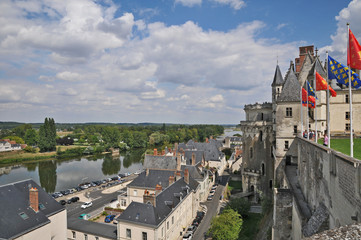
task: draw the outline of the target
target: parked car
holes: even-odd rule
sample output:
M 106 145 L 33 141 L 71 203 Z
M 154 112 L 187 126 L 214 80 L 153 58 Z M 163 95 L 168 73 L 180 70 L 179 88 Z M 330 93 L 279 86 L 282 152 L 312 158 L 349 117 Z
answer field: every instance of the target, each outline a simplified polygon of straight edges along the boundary
M 86 214 L 82 214 L 77 218 L 86 220 L 90 218 L 90 215 Z
M 71 198 L 70 200 L 69 198 L 67 201 L 67 204 L 71 204 L 72 202 Z
M 210 193 L 210 194 L 214 194 L 215 192 L 215 190 L 211 190 Z
M 187 233 L 183 236 L 183 240 L 191 240 L 192 238 L 192 233 L 188 232 L 185 232 Z
M 203 218 L 205 214 L 203 211 L 197 211 L 197 217 L 199 217 L 203 219 Z
M 209 201 L 211 201 L 213 199 L 213 195 L 209 195 L 207 199 Z
M 85 209 L 92 206 L 92 202 L 86 202 L 80 207 L 83 209 Z
M 194 225 L 192 225 L 187 228 L 187 232 L 195 233 L 194 232 L 196 231 L 197 227 Z
M 79 201 L 79 197 L 73 197 L 69 200 L 71 200 L 71 202 L 75 202 Z
M 56 197 L 60 197 L 64 195 L 63 194 L 59 192 L 55 192 L 54 194 L 58 196 Z
M 117 175 L 121 178 L 125 177 L 125 174 L 120 173 L 120 174 Z
M 108 217 L 107 215 L 104 221 L 104 222 L 109 223 L 112 221 L 113 221 L 113 220 L 115 216 L 116 215 L 108 215 Z
M 66 201 L 64 200 L 60 200 L 60 202 L 58 202 L 62 205 L 65 205 L 66 203 Z

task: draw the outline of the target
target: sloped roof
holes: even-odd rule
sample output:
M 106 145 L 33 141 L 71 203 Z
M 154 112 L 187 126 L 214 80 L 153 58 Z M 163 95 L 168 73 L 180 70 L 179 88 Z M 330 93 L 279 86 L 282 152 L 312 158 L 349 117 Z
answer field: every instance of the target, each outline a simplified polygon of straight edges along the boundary
M 89 221 L 79 219 L 76 217 L 71 217 L 67 219 L 67 227 L 68 229 L 77 231 L 97 236 L 102 237 L 109 239 L 113 239 L 116 240 L 117 238 L 117 226 L 114 224 L 105 224 Z
M 201 162 L 204 155 L 204 151 L 198 150 L 185 150 L 184 157 L 186 161 L 186 165 L 191 165 L 192 163 L 192 155 L 194 152 L 195 156 L 195 163 L 197 164 Z
M 192 141 L 194 140 L 189 140 L 186 145 L 183 143 L 179 144 L 178 149 L 179 151 L 182 147 L 183 150 L 189 150 L 187 151 L 194 150 L 203 151 L 204 155 L 205 161 L 220 161 L 220 160 L 224 155 L 220 150 L 219 152 L 219 148 L 223 146 L 221 142 L 214 139 L 209 139 L 208 143 L 205 142 L 201 143 Z
M 273 87 L 274 86 L 280 86 L 282 85 L 284 81 L 280 70 L 279 65 L 277 65 L 276 68 L 274 76 L 273 82 L 271 86 Z
M 319 59 L 319 57 L 316 57 L 314 62 L 313 63 L 308 75 L 314 76 L 314 71 L 316 67 L 316 70 L 322 77 L 326 79 L 327 78 L 325 69 L 323 68 L 322 64 Z
M 176 158 L 175 156 L 163 156 L 155 155 L 157 156 L 151 155 L 145 155 L 145 157 L 143 167 L 145 169 L 149 168 L 166 169 L 176 169 L 177 165 Z
M 277 102 L 293 102 L 300 101 L 300 85 L 296 76 L 293 69 L 294 68 L 290 68 L 287 74 L 283 87 L 282 91 L 280 96 L 278 97 Z
M 0 223 L 0 239 L 10 239 L 15 238 L 51 222 L 48 217 L 65 210 L 65 207 L 56 201 L 37 184 L 32 180 L 25 180 L 23 181 L 1 186 L 0 187 L 0 210 L 1 214 Z M 43 209 L 39 208 L 39 212 L 35 212 L 30 206 L 29 201 L 29 189 L 32 187 L 38 189 L 39 206 L 42 203 Z M 23 219 L 19 214 L 22 213 L 26 214 L 27 218 Z
M 193 189 L 191 185 L 191 179 L 188 185 L 184 180 L 184 178 L 182 178 L 177 181 L 165 189 L 160 193 L 156 197 L 156 208 L 152 205 L 133 201 L 117 219 L 119 221 L 133 222 L 131 223 L 146 225 L 157 226 L 171 213 L 172 209 L 178 205 L 180 201 L 190 194 Z

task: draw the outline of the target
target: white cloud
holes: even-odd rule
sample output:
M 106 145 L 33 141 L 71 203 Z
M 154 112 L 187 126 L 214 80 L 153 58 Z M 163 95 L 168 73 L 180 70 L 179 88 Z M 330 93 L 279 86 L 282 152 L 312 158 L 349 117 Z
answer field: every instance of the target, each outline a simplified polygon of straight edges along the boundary
M 282 24 L 278 24 L 276 28 L 278 30 L 279 30 L 287 26 L 289 24 L 285 23 L 280 23 Z
M 335 33 L 331 35 L 332 43 L 330 46 L 326 46 L 320 49 L 320 53 L 324 53 L 329 50 L 329 54 L 336 59 L 342 62 L 346 62 L 347 44 L 347 23 L 349 23 L 351 31 L 353 32 L 356 38 L 360 41 L 361 39 L 361 25 L 359 24 L 361 21 L 361 14 L 360 16 L 361 8 L 361 0 L 352 0 L 348 6 L 340 11 L 338 16 L 335 17 L 337 24 L 337 29 Z
M 233 9 L 238 10 L 245 6 L 246 5 L 244 1 L 242 0 L 213 0 L 213 1 L 218 3 L 221 4 L 226 5 L 230 5 Z
M 195 6 L 196 5 L 201 5 L 202 1 L 203 0 L 175 0 L 175 3 L 178 3 L 184 6 L 191 7 Z
M 56 120 L 73 122 L 82 121 L 135 122 L 146 121 L 200 123 L 219 123 L 228 122 L 237 123 L 240 119 L 243 105 L 254 102 L 270 100 L 271 94 L 270 89 L 278 54 L 280 66 L 288 66 L 289 56 L 297 56 L 299 43 L 280 43 L 275 39 L 258 39 L 257 34 L 266 26 L 264 22 L 257 21 L 241 24 L 236 28 L 227 32 L 205 30 L 192 21 L 179 25 L 168 26 L 160 22 L 147 24 L 141 19 L 134 19 L 133 13 L 126 13 L 118 17 L 114 15 L 118 8 L 114 4 L 104 7 L 91 0 L 67 1 L 44 0 L 40 9 L 36 6 L 23 6 L 16 1 L 0 1 L 0 24 L 7 27 L 0 28 L 0 70 L 4 73 L 0 78 L 0 116 L 5 116 L 2 120 L 24 120 L 22 116 L 28 117 L 30 121 L 41 121 L 51 111 L 57 116 Z M 28 11 L 51 14 L 51 18 L 25 18 Z M 142 37 L 133 36 L 135 27 Z M 236 3 L 241 1 L 222 1 L 226 4 Z M 11 111 L 10 104 L 17 108 Z

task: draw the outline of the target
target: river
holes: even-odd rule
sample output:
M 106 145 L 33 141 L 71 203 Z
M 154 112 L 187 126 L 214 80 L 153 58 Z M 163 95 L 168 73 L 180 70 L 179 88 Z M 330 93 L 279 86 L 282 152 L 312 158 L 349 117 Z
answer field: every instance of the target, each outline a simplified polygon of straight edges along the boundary
M 114 176 L 120 173 L 133 173 L 142 169 L 141 157 L 145 150 L 146 149 L 138 149 L 122 153 L 118 156 L 114 157 L 110 155 L 91 156 L 62 160 L 42 160 L 37 162 L 16 164 L 4 167 L 0 167 L 0 185 L 11 183 L 27 179 L 32 179 L 42 187 L 46 192 L 50 193 L 68 189 L 76 186 L 80 183 L 98 180 Z

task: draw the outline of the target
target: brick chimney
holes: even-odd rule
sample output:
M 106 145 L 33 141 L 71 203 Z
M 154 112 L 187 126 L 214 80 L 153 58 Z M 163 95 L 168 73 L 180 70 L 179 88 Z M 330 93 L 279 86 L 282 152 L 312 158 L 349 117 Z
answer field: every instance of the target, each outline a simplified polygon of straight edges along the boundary
M 149 168 L 147 168 L 146 171 L 146 176 L 150 175 L 149 174 Z
M 166 155 L 165 154 L 165 150 L 162 150 L 162 156 Z
M 181 172 L 179 171 L 176 172 L 176 176 L 175 180 L 178 181 L 181 177 Z
M 174 179 L 175 181 L 174 176 L 170 176 L 169 179 L 169 186 L 174 183 Z
M 155 147 L 153 155 L 156 156 L 158 155 L 157 150 Z
M 210 139 L 213 139 L 213 136 L 210 136 Z
M 150 203 L 155 207 L 156 207 L 156 201 L 155 194 L 150 194 L 148 190 L 145 190 L 144 192 L 143 199 L 143 203 L 147 204 Z
M 38 193 L 38 189 L 36 188 L 31 188 L 29 189 L 29 193 L 30 207 L 36 212 L 40 211 L 39 210 L 39 204 Z
M 193 167 L 196 163 L 196 159 L 194 151 L 192 154 L 192 158 L 191 161 L 192 159 L 191 165 L 193 165 Z
M 209 139 L 207 137 L 206 139 L 206 143 L 209 143 Z
M 177 154 L 176 161 L 177 159 L 177 170 L 180 171 L 181 169 L 181 155 L 179 151 Z
M 174 152 L 177 152 L 178 150 L 178 143 L 174 143 Z
M 189 184 L 189 173 L 188 169 L 185 169 L 184 172 L 184 179 L 187 184 Z
M 162 186 L 158 184 L 157 184 L 155 188 L 155 194 L 156 196 L 160 193 L 162 192 Z

